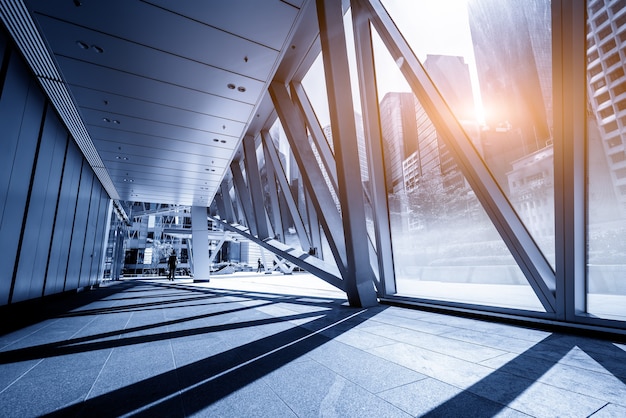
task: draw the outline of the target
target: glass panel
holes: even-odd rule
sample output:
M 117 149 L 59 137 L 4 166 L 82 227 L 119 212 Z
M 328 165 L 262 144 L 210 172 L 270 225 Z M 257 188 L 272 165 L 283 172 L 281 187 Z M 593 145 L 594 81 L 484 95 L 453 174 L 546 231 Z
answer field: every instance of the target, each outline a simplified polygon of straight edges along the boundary
M 624 143 L 626 136 L 626 79 L 624 68 L 626 37 L 626 1 L 610 2 L 610 6 L 601 1 L 589 1 L 588 5 L 587 62 L 587 76 L 589 97 L 588 104 L 591 111 L 587 123 L 588 130 L 587 147 L 587 202 L 588 238 L 587 259 L 587 312 L 596 316 L 624 320 L 626 316 L 626 223 L 626 161 Z
M 471 137 L 474 145 L 544 254 L 554 268 L 554 202 L 552 132 L 552 106 L 551 17 L 549 0 L 451 0 L 434 2 L 411 2 L 399 0 L 383 0 L 385 7 L 446 101 Z M 398 77 L 379 77 L 381 97 L 388 91 L 410 91 L 387 86 L 389 80 L 396 82 Z M 450 157 L 442 150 L 444 170 L 449 170 L 452 164 Z
M 385 165 L 397 291 L 399 295 L 429 299 L 544 312 L 543 307 L 480 204 L 421 104 L 403 81 L 398 68 L 376 33 L 374 37 L 376 71 L 379 83 L 380 113 L 383 137 Z M 482 136 L 476 118 L 472 119 L 473 105 L 471 79 L 465 58 L 458 56 L 460 50 L 434 56 L 435 49 L 427 55 L 425 67 L 448 95 L 452 107 L 466 118 L 462 121 L 475 145 L 480 148 Z M 441 9 L 439 14 L 431 15 L 427 20 L 452 19 L 441 29 L 442 33 L 462 25 Z M 470 36 L 465 13 L 465 36 Z M 434 32 L 424 39 L 437 38 L 439 32 Z M 406 7 L 403 14 L 415 16 L 420 13 L 407 13 Z M 411 26 L 420 26 L 420 22 L 413 22 Z M 411 40 L 411 31 L 404 36 Z M 455 37 L 447 39 L 454 45 Z M 436 25 L 442 22 L 430 22 Z

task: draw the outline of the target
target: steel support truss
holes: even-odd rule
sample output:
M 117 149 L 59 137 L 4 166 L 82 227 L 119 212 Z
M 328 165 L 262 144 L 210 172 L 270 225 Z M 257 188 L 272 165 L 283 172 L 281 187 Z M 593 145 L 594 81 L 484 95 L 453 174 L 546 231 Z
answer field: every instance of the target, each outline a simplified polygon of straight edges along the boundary
M 246 215 L 246 226 L 224 222 L 232 217 L 225 202 L 218 202 L 221 221 L 281 257 L 314 273 L 346 292 L 351 305 L 366 306 L 375 303 L 374 288 L 383 296 L 395 294 L 393 258 L 382 154 L 382 140 L 372 45 L 372 28 L 376 31 L 427 113 L 505 244 L 521 269 L 546 312 L 531 315 L 562 321 L 601 325 L 611 321 L 594 319 L 586 315 L 585 240 L 585 145 L 586 78 L 585 47 L 586 21 L 584 0 L 552 0 L 553 59 L 555 198 L 555 270 L 548 262 L 433 83 L 379 0 L 351 0 L 358 78 L 368 157 L 369 182 L 365 191 L 360 177 L 352 101 L 345 43 L 341 5 L 331 0 L 316 0 L 334 146 L 329 146 L 300 80 L 275 80 L 270 84 L 269 93 L 302 176 L 307 202 L 315 211 L 305 219 L 319 223 L 329 244 L 337 268 L 280 242 L 279 235 L 258 234 L 256 225 L 263 219 L 247 205 L 258 204 L 258 197 L 252 197 L 246 184 L 240 171 L 232 170 L 238 205 Z M 263 210 L 268 228 L 286 227 L 283 220 L 287 214 L 280 211 L 281 203 L 288 209 L 303 250 L 317 242 L 312 225 L 307 232 L 299 207 L 268 131 L 260 131 L 270 196 L 268 200 L 273 216 L 271 223 Z M 367 237 L 364 208 L 367 203 L 372 209 L 375 237 Z M 311 146 L 316 148 L 329 180 L 325 178 Z M 339 195 L 340 211 L 336 207 L 330 189 Z M 246 158 L 254 152 L 248 139 Z M 375 245 L 366 246 L 370 239 L 375 239 Z M 261 169 L 246 165 L 248 171 Z

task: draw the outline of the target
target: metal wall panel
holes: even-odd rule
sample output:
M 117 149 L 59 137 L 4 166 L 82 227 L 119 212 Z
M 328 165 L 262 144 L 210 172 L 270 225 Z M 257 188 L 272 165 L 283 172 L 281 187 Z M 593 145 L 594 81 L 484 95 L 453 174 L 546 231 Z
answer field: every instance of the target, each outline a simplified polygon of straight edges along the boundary
M 92 265 L 94 260 L 99 258 L 94 254 L 95 240 L 97 236 L 96 230 L 98 221 L 100 198 L 101 191 L 98 182 L 92 182 L 91 189 L 91 196 L 88 211 L 83 250 L 79 280 L 79 287 L 89 286 L 91 277 Z
M 102 279 L 103 271 L 103 253 L 105 250 L 105 242 L 108 235 L 110 215 L 110 199 L 105 191 L 98 182 L 94 182 L 95 186 L 100 190 L 99 197 L 99 204 L 98 211 L 96 215 L 97 222 L 96 229 L 94 236 L 94 243 L 92 263 L 89 278 L 89 285 L 93 285 L 97 283 Z
M 80 184 L 78 190 L 78 195 L 70 243 L 69 261 L 65 281 L 65 285 L 64 290 L 75 289 L 80 287 L 80 277 L 83 258 L 86 231 L 94 177 L 93 172 L 87 164 L 83 164 Z
M 60 292 L 64 290 L 66 273 L 68 262 L 71 236 L 77 197 L 77 193 L 83 161 L 78 148 L 74 142 L 70 141 L 67 150 L 63 171 L 61 188 L 59 199 L 55 224 L 54 235 L 49 260 L 48 272 L 44 294 L 47 295 Z
M 20 241 L 32 174 L 33 163 L 38 140 L 38 136 L 44 101 L 43 95 L 29 78 L 27 70 L 15 53 L 10 56 L 0 102 L 0 131 L 2 135 L 0 154 L 0 165 L 3 171 L 0 176 L 0 195 L 2 210 L 0 214 L 0 252 L 6 265 L 0 274 L 0 304 L 9 304 L 13 287 Z
M 46 109 L 46 100 L 41 88 L 11 43 L 0 32 L 0 251 L 6 264 L 0 275 L 0 306 L 77 288 L 81 284 L 87 285 L 96 283 L 100 274 L 104 239 L 106 234 L 109 197 L 89 166 L 74 141 L 70 139 L 68 131 L 52 108 Z
M 62 166 L 66 147 L 66 135 L 54 112 L 49 108 L 47 113 L 44 127 L 42 132 L 36 167 L 31 189 L 26 221 L 22 239 L 20 255 L 13 293 L 12 302 L 34 298 L 42 296 L 51 240 L 54 218 L 58 197 Z

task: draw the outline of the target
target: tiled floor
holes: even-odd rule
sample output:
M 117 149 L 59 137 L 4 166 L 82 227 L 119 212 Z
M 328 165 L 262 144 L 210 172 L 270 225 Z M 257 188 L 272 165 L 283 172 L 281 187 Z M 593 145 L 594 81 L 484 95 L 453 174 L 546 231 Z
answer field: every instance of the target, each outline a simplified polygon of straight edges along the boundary
M 57 300 L 43 312 L 48 317 L 0 336 L 0 417 L 63 416 L 120 416 L 299 417 L 394 417 L 427 416 L 464 417 L 519 416 L 626 417 L 626 346 L 606 341 L 389 306 L 361 309 L 346 307 L 340 294 L 306 274 L 289 276 L 257 275 L 219 277 L 204 285 L 179 279 L 174 285 L 164 280 L 132 280 L 110 283 L 98 289 Z M 14 321 L 6 317 L 2 320 L 9 329 Z

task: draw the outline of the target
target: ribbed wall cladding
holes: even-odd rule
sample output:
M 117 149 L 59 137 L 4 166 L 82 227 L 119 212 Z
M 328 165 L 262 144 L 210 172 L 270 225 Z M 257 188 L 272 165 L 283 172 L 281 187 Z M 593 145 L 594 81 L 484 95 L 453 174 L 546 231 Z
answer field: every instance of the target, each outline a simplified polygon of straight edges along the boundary
M 17 46 L 27 62 L 34 70 L 37 78 L 47 95 L 88 162 L 94 168 L 105 167 L 81 118 L 69 91 L 63 82 L 54 60 L 50 54 L 23 2 L 1 0 L 0 5 L 0 16 L 13 37 L 17 40 Z M 96 175 L 109 195 L 113 199 L 119 199 L 119 196 L 106 170 L 97 170 Z

